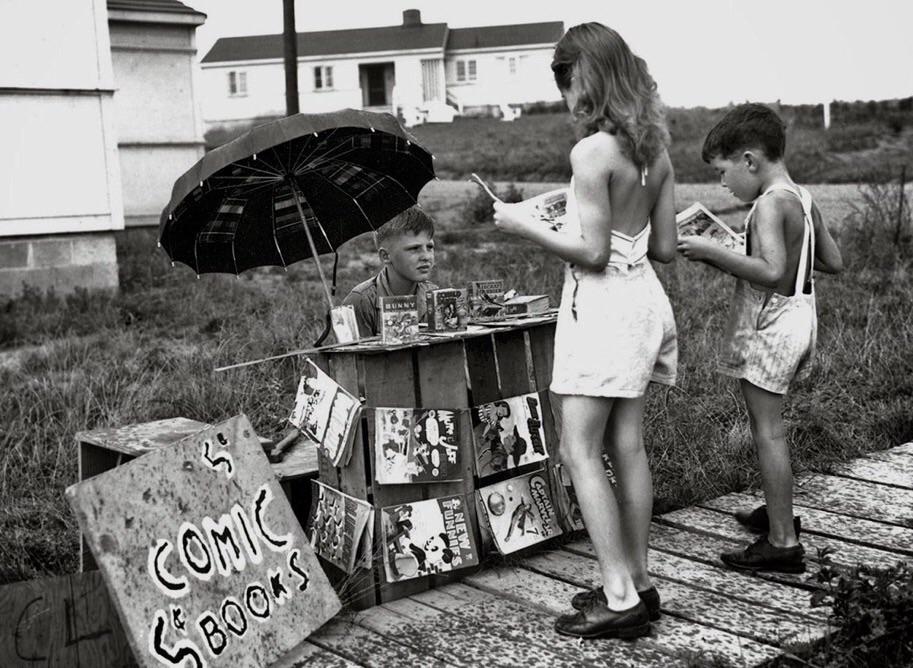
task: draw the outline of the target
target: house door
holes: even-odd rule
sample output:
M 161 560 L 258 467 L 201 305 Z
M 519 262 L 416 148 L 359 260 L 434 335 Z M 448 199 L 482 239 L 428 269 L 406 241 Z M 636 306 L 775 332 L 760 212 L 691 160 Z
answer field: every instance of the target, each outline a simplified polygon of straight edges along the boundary
M 363 98 L 363 103 L 364 107 L 385 106 L 389 104 L 387 92 L 387 69 L 390 64 L 384 63 L 360 65 L 360 75 Z
M 423 99 L 426 102 L 442 100 L 442 79 L 443 59 L 426 59 L 421 61 L 422 69 L 422 77 Z

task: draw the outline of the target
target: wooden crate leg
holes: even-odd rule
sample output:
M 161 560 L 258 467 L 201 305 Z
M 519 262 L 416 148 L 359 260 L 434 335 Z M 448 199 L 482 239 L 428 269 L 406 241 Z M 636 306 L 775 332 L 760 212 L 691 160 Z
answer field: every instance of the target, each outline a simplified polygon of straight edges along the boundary
M 78 454 L 78 474 L 80 482 L 111 469 L 114 468 L 128 458 L 120 453 L 101 448 L 90 443 L 80 442 Z M 97 570 L 98 566 L 84 538 L 80 540 L 80 571 Z

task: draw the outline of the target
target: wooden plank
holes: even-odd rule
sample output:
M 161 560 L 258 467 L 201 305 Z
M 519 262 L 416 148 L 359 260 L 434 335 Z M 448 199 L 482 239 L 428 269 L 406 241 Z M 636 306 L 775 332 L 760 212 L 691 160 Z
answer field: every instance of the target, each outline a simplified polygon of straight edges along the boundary
M 448 643 L 451 647 L 458 646 L 460 652 L 471 651 L 469 657 L 478 665 L 527 666 L 576 666 L 581 664 L 599 666 L 666 666 L 676 663 L 671 657 L 649 647 L 644 648 L 642 641 L 630 642 L 606 639 L 580 642 L 560 635 L 554 629 L 555 617 L 532 607 L 481 590 L 457 584 L 442 589 L 428 591 L 413 598 L 441 611 L 447 620 L 451 635 Z
M 793 512 L 802 519 L 802 541 L 807 533 L 833 537 L 841 540 L 913 556 L 913 529 L 796 505 Z M 763 502 L 763 498 L 759 493 L 742 492 L 730 494 L 704 502 L 700 506 L 728 513 L 755 507 Z
M 805 640 L 822 636 L 826 627 L 805 617 L 766 608 L 721 594 L 696 588 L 664 578 L 655 578 L 654 583 L 661 595 L 661 608 L 664 613 L 768 644 L 779 646 L 801 639 Z M 584 588 L 590 588 L 601 580 L 598 563 L 595 559 L 566 551 L 559 550 L 548 552 L 526 559 L 522 565 L 538 572 L 567 581 Z
M 873 459 L 883 461 L 891 462 L 895 464 L 905 471 L 909 472 L 913 466 L 913 462 L 910 458 L 910 454 L 896 449 L 866 452 L 865 459 Z
M 909 442 L 900 446 L 890 449 L 894 452 L 908 454 L 913 455 L 913 442 Z
M 501 398 L 497 374 L 497 365 L 494 348 L 494 340 L 492 336 L 487 336 L 464 340 L 464 345 L 466 364 L 466 370 L 470 393 L 470 405 L 475 406 L 494 401 Z
M 531 375 L 525 332 L 518 329 L 511 329 L 493 334 L 501 396 L 505 398 L 528 393 L 536 390 Z
M 649 571 L 651 575 L 678 582 L 697 588 L 722 594 L 760 606 L 804 616 L 818 620 L 826 620 L 828 612 L 827 608 L 810 608 L 810 592 L 800 588 L 788 586 L 784 587 L 776 583 L 748 574 L 727 569 L 720 564 L 700 561 L 670 553 L 649 549 Z M 583 555 L 596 556 L 588 539 L 565 544 L 564 548 Z
M 365 355 L 360 358 L 360 376 L 367 407 L 397 407 L 412 408 L 417 405 L 416 383 L 413 350 L 405 349 L 376 355 Z M 363 450 L 371 487 L 371 501 L 375 508 L 375 580 L 377 584 L 377 602 L 384 602 L 428 589 L 428 578 L 421 578 L 393 583 L 387 583 L 383 562 L 382 508 L 425 499 L 427 495 L 421 485 L 380 485 L 375 482 L 374 461 L 370 455 L 373 451 L 374 429 L 373 419 L 367 419 L 367 447 Z
M 832 550 L 831 559 L 835 565 L 850 567 L 861 563 L 878 567 L 888 567 L 894 565 L 901 557 L 895 553 L 812 533 L 802 532 L 800 541 L 806 551 L 806 561 L 818 562 L 818 551 L 825 548 Z M 662 515 L 657 521 L 686 530 L 702 532 L 743 543 L 752 542 L 759 537 L 740 525 L 726 512 L 702 508 L 690 507 Z
M 754 665 L 773 658 L 779 654 L 776 648 L 710 627 L 697 624 L 665 614 L 656 622 L 652 622 L 653 632 L 649 638 L 639 638 L 633 646 L 638 650 L 645 645 L 670 655 L 666 658 L 668 665 L 675 665 L 675 660 L 685 660 L 690 665 L 701 665 L 700 661 L 734 662 L 738 665 Z M 570 611 L 569 600 L 574 594 L 584 591 L 581 587 L 529 570 L 504 567 L 485 571 L 467 578 L 465 582 L 501 596 L 506 596 L 530 605 L 548 608 L 548 612 L 553 615 L 563 614 Z M 510 576 L 511 569 L 519 572 Z M 607 644 L 614 641 L 601 641 Z
M 361 668 L 361 665 L 331 651 L 322 648 L 309 641 L 305 641 L 271 666 L 270 668 Z
M 913 490 L 900 489 L 852 479 L 818 474 L 808 477 L 803 477 L 797 480 L 793 503 L 858 517 L 866 518 L 907 527 L 913 526 Z
M 897 453 L 894 457 L 900 457 L 902 461 L 870 458 L 860 458 L 834 466 L 816 470 L 833 475 L 852 478 L 880 484 L 900 487 L 913 491 L 913 458 L 902 453 Z M 908 461 L 910 465 L 905 465 Z
M 78 440 L 79 445 L 78 458 L 78 480 L 82 481 L 100 474 L 117 466 L 122 463 L 123 453 L 109 450 L 92 442 Z M 98 566 L 84 537 L 80 538 L 80 572 L 96 570 Z
M 368 668 L 385 668 L 389 666 L 433 666 L 437 668 L 444 668 L 450 664 L 433 659 L 402 644 L 396 639 L 387 636 L 383 636 L 355 623 L 352 619 L 337 619 L 327 624 L 309 638 L 314 644 Z
M 181 417 L 166 419 L 112 428 L 107 428 L 78 432 L 75 439 L 80 443 L 88 443 L 105 449 L 123 453 L 135 457 L 155 449 L 169 445 L 185 437 L 201 431 L 209 426 L 205 423 Z
M 105 668 L 109 666 L 136 666 L 125 635 L 107 592 L 101 573 L 94 571 L 59 577 L 20 582 L 0 587 L 0 657 L 0 664 L 5 668 L 22 668 L 34 665 L 88 668 Z

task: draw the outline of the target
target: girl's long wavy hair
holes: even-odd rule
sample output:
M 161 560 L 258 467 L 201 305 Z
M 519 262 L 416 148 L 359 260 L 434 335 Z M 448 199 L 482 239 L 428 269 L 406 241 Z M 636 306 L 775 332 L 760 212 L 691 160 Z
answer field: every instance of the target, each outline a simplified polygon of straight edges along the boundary
M 615 31 L 599 23 L 592 22 L 574 26 L 567 31 L 556 46 L 551 66 L 558 88 L 563 92 L 570 90 L 572 78 L 578 78 L 581 94 L 573 111 L 580 136 L 587 136 L 603 129 L 619 139 L 624 154 L 640 167 L 650 166 L 670 142 L 662 103 L 657 92 L 657 87 L 643 59 L 633 54 L 624 39 Z

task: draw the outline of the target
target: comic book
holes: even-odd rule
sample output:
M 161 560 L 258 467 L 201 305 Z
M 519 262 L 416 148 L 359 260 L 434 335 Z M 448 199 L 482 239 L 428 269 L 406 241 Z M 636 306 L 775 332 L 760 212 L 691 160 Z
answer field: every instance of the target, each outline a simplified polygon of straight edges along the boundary
M 416 340 L 419 336 L 419 318 L 415 295 L 409 296 L 392 296 L 379 298 L 379 316 L 381 341 L 386 344 L 397 343 L 404 343 Z
M 307 358 L 304 371 L 300 379 L 294 408 L 289 418 L 289 422 L 320 447 L 335 466 L 346 463 L 362 409 L 361 402 L 332 379 L 311 361 Z
M 540 398 L 536 392 L 481 405 L 471 410 L 478 476 L 482 477 L 501 471 L 512 469 L 548 458 L 542 421 L 542 410 Z
M 356 341 L 360 338 L 354 307 L 351 305 L 340 305 L 332 308 L 330 312 L 332 329 L 338 343 L 348 343 Z
M 463 480 L 463 464 L 460 442 L 459 413 L 451 410 L 412 408 L 380 408 L 374 408 L 374 459 L 375 463 L 374 478 L 379 484 L 405 484 Z
M 568 194 L 568 188 L 565 187 L 546 192 L 519 202 L 527 213 L 547 225 L 554 230 L 560 229 L 565 222 L 564 218 L 566 213 Z M 471 180 L 478 185 L 495 201 L 501 201 L 484 181 L 473 172 Z
M 700 236 L 712 240 L 730 250 L 744 252 L 744 237 L 733 230 L 717 216 L 699 202 L 695 202 L 684 210 L 676 215 L 676 222 L 679 236 Z
M 500 316 L 505 290 L 504 281 L 499 279 L 472 281 L 469 285 L 469 298 L 470 319 L 478 321 L 483 321 L 488 318 L 495 318 Z
M 465 330 L 468 322 L 467 291 L 463 289 L 437 289 L 426 293 L 427 307 L 427 323 L 429 332 L 456 331 Z
M 501 554 L 508 554 L 546 540 L 562 533 L 555 507 L 551 499 L 547 472 L 540 471 L 508 479 L 479 489 L 477 493 L 481 514 L 486 521 L 495 545 Z
M 452 571 L 478 564 L 479 559 L 478 550 L 473 534 L 464 497 L 456 495 L 386 507 L 381 510 L 384 560 L 386 578 L 389 583 Z
M 548 295 L 519 295 L 505 301 L 503 305 L 502 315 L 506 316 L 527 315 L 541 313 L 548 310 L 550 306 L 550 301 Z
M 553 468 L 555 480 L 555 505 L 558 509 L 559 522 L 568 531 L 582 530 L 585 528 L 576 492 L 565 467 L 561 463 L 556 463 Z M 615 486 L 616 482 L 611 463 L 606 454 L 602 453 L 603 466 L 610 484 Z
M 371 536 L 373 536 L 374 510 L 373 505 L 345 494 L 316 480 L 312 480 L 312 497 L 306 531 L 312 548 L 320 556 L 347 573 L 351 573 L 358 567 L 370 569 L 372 564 Z

